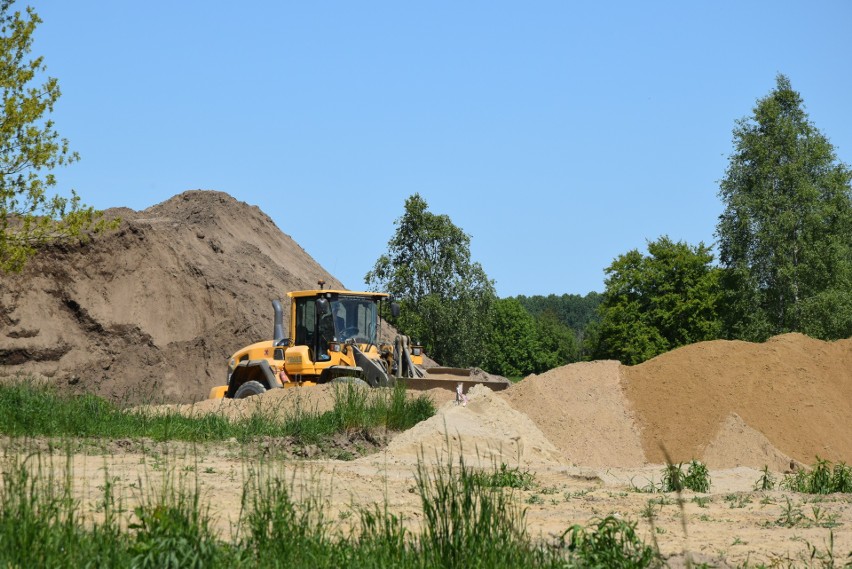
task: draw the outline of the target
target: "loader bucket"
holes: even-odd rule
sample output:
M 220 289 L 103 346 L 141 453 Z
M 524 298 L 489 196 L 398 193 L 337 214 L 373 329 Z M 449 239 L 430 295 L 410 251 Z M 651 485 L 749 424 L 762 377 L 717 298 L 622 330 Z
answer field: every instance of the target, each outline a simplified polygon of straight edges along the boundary
M 400 378 L 396 381 L 403 383 L 407 389 L 418 390 L 427 390 L 435 388 L 440 388 L 455 391 L 458 383 L 462 383 L 465 394 L 473 385 L 483 385 L 494 391 L 500 391 L 506 389 L 511 383 L 503 378 L 481 377 L 474 370 L 463 368 L 434 367 L 426 369 L 420 368 L 425 372 L 422 376 L 409 378 Z

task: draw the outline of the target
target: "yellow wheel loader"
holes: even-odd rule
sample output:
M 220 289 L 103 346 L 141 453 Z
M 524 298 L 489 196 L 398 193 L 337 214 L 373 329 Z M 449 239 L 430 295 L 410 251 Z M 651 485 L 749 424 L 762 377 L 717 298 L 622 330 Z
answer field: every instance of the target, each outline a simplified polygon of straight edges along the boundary
M 209 398 L 241 398 L 261 394 L 273 389 L 329 383 L 351 383 L 373 387 L 386 387 L 403 381 L 407 388 L 423 390 L 438 387 L 455 390 L 460 382 L 464 391 L 476 384 L 483 384 L 496 391 L 507 388 L 508 380 L 477 376 L 469 369 L 438 367 L 423 369 L 423 347 L 412 344 L 407 336 L 397 335 L 393 343 L 379 342 L 381 321 L 378 316 L 381 303 L 390 301 L 388 293 L 323 290 L 324 281 L 319 281 L 320 289 L 286 293 L 290 303 L 290 323 L 289 336 L 285 336 L 283 325 L 283 308 L 279 300 L 272 301 L 274 313 L 273 339 L 252 344 L 234 353 L 228 360 L 227 385 L 213 387 Z M 390 310 L 394 318 L 399 312 L 399 306 L 391 301 Z

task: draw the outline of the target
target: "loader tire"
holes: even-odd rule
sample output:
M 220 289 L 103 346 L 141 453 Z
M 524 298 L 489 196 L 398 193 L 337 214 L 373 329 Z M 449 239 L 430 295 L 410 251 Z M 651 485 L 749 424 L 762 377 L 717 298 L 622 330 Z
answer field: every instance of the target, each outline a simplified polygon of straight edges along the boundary
M 338 377 L 331 380 L 331 383 L 336 384 L 350 384 L 354 386 L 359 387 L 370 388 L 369 384 L 365 381 L 361 379 L 354 377 L 346 376 L 344 377 Z
M 235 400 L 257 395 L 261 395 L 267 391 L 266 387 L 260 382 L 252 380 L 253 381 L 248 381 L 240 386 L 237 390 L 234 396 Z

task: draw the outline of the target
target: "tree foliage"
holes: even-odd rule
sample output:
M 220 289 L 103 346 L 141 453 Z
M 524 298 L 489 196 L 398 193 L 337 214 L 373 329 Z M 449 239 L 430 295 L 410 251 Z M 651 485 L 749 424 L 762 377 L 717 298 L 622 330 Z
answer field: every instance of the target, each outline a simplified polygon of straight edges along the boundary
M 19 271 L 36 252 L 38 247 L 47 242 L 78 237 L 88 230 L 100 231 L 107 226 L 98 212 L 81 204 L 78 196 L 72 190 L 70 198 L 49 195 L 48 191 L 57 184 L 52 169 L 74 162 L 79 156 L 70 150 L 67 140 L 60 138 L 49 116 L 61 94 L 57 79 L 50 77 L 41 79 L 46 70 L 42 57 L 30 58 L 34 32 L 41 20 L 32 8 L 27 8 L 26 15 L 12 9 L 13 0 L 1 0 L 0 5 L 0 95 L 2 102 L 0 109 L 0 271 Z
M 418 193 L 406 199 L 403 216 L 395 221 L 396 231 L 388 243 L 388 252 L 380 257 L 364 279 L 372 289 L 389 291 L 400 301 L 402 312 L 396 324 L 402 332 L 421 342 L 432 357 L 443 364 L 460 366 L 477 365 L 484 359 L 488 344 L 491 309 L 496 298 L 493 285 L 480 264 L 472 261 L 470 254 L 470 237 L 454 224 L 447 215 L 438 215 L 428 211 L 428 205 Z
M 639 363 L 664 352 L 683 345 L 719 337 L 721 326 L 717 313 L 720 294 L 719 281 L 719 270 L 711 266 L 713 258 L 709 248 L 702 243 L 695 247 L 682 242 L 674 242 L 665 236 L 648 244 L 648 256 L 643 255 L 637 250 L 632 250 L 616 258 L 606 270 L 606 289 L 599 309 L 600 322 L 591 338 L 593 357 L 600 359 L 613 358 L 630 365 Z
M 555 312 L 546 311 L 535 317 L 536 333 L 539 344 L 539 352 L 535 363 L 536 367 L 530 371 L 536 373 L 540 373 L 559 366 L 578 361 L 580 357 L 580 345 L 577 334 L 562 322 Z
M 509 377 L 520 377 L 537 371 L 542 351 L 535 320 L 516 299 L 497 299 L 493 305 L 491 333 L 487 357 L 482 366 L 490 372 Z
M 792 89 L 789 79 L 779 74 L 774 90 L 756 103 L 753 116 L 738 120 L 733 132 L 734 147 L 724 179 L 720 182 L 720 196 L 725 206 L 717 227 L 726 294 L 726 328 L 728 336 L 758 341 L 779 333 L 798 331 L 824 339 L 852 336 L 852 194 L 849 168 L 837 160 L 833 146 L 808 119 L 800 94 Z
M 577 342 L 573 331 L 566 326 L 551 312 L 546 312 L 535 317 L 515 298 L 496 299 L 492 310 L 491 333 L 487 357 L 482 366 L 488 371 L 509 377 L 520 377 L 535 373 L 541 373 L 548 370 L 578 360 Z
M 556 349 L 558 365 L 579 360 L 584 355 L 583 350 L 586 336 L 591 326 L 599 320 L 598 310 L 602 297 L 600 293 L 592 291 L 583 296 L 577 294 L 518 296 L 517 299 L 536 320 L 541 330 L 540 334 L 545 344 Z M 570 340 L 566 332 L 572 332 Z

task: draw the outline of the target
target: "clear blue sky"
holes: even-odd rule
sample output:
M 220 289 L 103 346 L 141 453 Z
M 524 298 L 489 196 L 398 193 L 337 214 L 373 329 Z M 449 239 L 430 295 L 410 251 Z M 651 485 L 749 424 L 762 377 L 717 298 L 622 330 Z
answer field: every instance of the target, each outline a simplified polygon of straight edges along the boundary
M 733 121 L 750 114 L 757 99 L 772 91 L 777 73 L 784 73 L 802 95 L 812 121 L 834 143 L 841 161 L 852 161 L 852 2 L 567 2 L 436 1 L 432 2 L 244 2 L 180 1 L 114 2 L 39 0 L 31 3 L 44 21 L 37 31 L 33 53 L 44 55 L 49 75 L 59 78 L 63 94 L 53 116 L 58 130 L 82 156 L 80 162 L 56 172 L 61 189 L 75 188 L 87 204 L 102 208 L 125 205 L 139 211 L 188 189 L 218 189 L 264 210 L 280 227 L 350 289 L 364 288 L 363 277 L 386 247 L 407 196 L 419 192 L 433 212 L 446 214 L 472 237 L 471 253 L 495 282 L 500 296 L 603 291 L 604 269 L 617 256 L 664 235 L 693 244 L 712 242 L 721 204 L 716 194 L 732 148 Z

